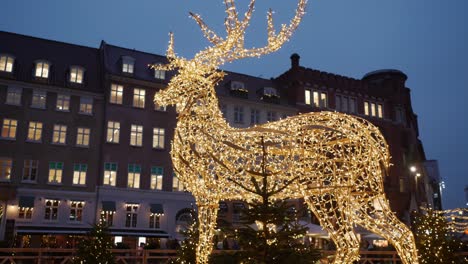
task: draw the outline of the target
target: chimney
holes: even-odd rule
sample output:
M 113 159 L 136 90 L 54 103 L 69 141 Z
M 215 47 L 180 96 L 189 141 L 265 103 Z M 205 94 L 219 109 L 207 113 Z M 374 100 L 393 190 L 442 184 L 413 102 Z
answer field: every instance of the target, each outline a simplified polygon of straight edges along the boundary
M 290 58 L 291 60 L 291 67 L 292 69 L 296 69 L 300 67 L 299 66 L 300 57 L 297 53 L 293 53 L 295 54 L 292 54 Z

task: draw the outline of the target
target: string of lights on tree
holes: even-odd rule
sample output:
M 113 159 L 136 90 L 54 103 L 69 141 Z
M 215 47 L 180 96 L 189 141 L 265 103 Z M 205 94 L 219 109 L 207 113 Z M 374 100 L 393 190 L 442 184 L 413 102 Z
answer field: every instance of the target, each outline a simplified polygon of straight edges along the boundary
M 365 120 L 336 112 L 323 112 L 303 114 L 272 122 L 243 129 L 234 128 L 228 125 L 219 108 L 215 87 L 226 74 L 217 68 L 226 63 L 243 58 L 258 57 L 278 50 L 291 36 L 304 16 L 307 0 L 299 0 L 295 14 L 289 25 L 282 25 L 280 31 L 276 32 L 273 21 L 273 11 L 269 11 L 267 17 L 267 45 L 259 48 L 244 48 L 244 36 L 254 10 L 255 0 L 251 0 L 244 17 L 240 19 L 233 0 L 224 0 L 227 16 L 225 20 L 226 36 L 222 38 L 209 28 L 199 15 L 190 13 L 212 45 L 196 54 L 191 60 L 179 57 L 174 53 L 174 39 L 171 32 L 167 55 L 169 65 L 151 65 L 156 70 L 177 70 L 177 74 L 170 81 L 167 88 L 157 92 L 155 96 L 155 103 L 162 106 L 175 105 L 178 117 L 171 153 L 174 168 L 179 179 L 196 198 L 200 225 L 196 256 L 198 264 L 207 264 L 212 248 L 212 239 L 215 231 L 219 200 L 239 200 L 252 202 L 259 198 L 251 191 L 260 188 L 267 188 L 272 200 L 304 198 L 309 208 L 317 217 L 337 246 L 334 263 L 351 263 L 359 258 L 359 237 L 352 231 L 356 223 L 386 238 L 394 245 L 404 264 L 418 263 L 416 249 L 412 233 L 392 212 L 384 193 L 382 179 L 390 164 L 388 147 L 379 129 Z M 266 183 L 261 180 L 263 146 L 259 143 L 262 138 L 269 154 L 266 163 L 270 179 Z
M 466 208 L 455 208 L 457 209 L 439 210 L 433 210 L 433 212 L 438 214 L 442 216 L 446 219 L 447 223 L 447 227 L 451 232 L 460 233 L 464 233 L 468 234 L 468 209 Z M 429 209 L 422 207 L 421 209 L 425 211 Z

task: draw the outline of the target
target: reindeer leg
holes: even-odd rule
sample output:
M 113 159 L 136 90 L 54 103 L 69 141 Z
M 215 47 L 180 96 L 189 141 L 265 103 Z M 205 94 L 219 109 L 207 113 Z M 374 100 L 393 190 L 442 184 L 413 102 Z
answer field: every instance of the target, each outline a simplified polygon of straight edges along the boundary
M 199 235 L 199 241 L 196 250 L 196 264 L 207 264 L 209 261 L 209 257 L 211 253 L 213 248 L 213 244 L 212 240 L 215 232 L 216 223 L 218 208 L 218 203 L 201 204 L 198 204 Z
M 309 199 L 305 199 L 309 208 L 318 218 L 322 227 L 327 231 L 337 247 L 334 262 L 332 263 L 337 264 L 351 263 L 354 261 L 358 261 L 360 257 L 359 252 L 359 239 L 353 231 L 353 220 L 348 204 L 348 199 L 340 201 L 343 197 L 336 198 L 337 194 L 327 194 L 323 195 L 312 195 Z
M 356 219 L 358 224 L 371 231 L 382 236 L 393 244 L 404 264 L 418 264 L 419 262 L 413 234 L 407 226 L 399 220 L 392 212 L 388 203 L 383 194 L 365 200 L 361 199 L 362 202 L 356 207 L 361 209 L 357 213 Z M 374 205 L 375 198 L 377 199 L 377 203 L 380 204 L 381 210 L 377 211 Z

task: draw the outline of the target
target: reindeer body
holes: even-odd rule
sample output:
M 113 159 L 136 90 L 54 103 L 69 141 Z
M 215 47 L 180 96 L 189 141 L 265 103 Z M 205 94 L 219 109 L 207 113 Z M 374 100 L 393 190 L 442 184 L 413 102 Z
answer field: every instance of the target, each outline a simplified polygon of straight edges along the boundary
M 168 70 L 178 69 L 178 74 L 172 78 L 167 88 L 155 94 L 155 102 L 159 105 L 175 105 L 179 115 L 171 152 L 174 168 L 179 178 L 197 200 L 200 236 L 196 251 L 197 264 L 206 264 L 212 249 L 212 238 L 214 234 L 219 200 L 240 200 L 253 201 L 261 199 L 252 195 L 255 188 L 266 188 L 274 199 L 303 198 L 310 209 L 317 217 L 337 246 L 334 264 L 351 263 L 359 259 L 359 240 L 353 230 L 355 225 L 359 225 L 387 239 L 394 245 L 404 264 L 418 264 L 418 259 L 413 236 L 410 230 L 394 216 L 385 197 L 382 180 L 389 166 L 388 148 L 383 137 L 377 127 L 362 119 L 343 114 L 330 112 L 308 113 L 245 129 L 232 128 L 225 121 L 219 109 L 215 89 L 216 85 L 225 74 L 216 70 L 219 65 L 239 58 L 259 56 L 277 50 L 289 38 L 304 14 L 306 0 L 300 0 L 294 17 L 289 26 L 283 25 L 278 35 L 274 32 L 271 9 L 268 15 L 268 44 L 265 48 L 245 49 L 243 35 L 250 19 L 255 1 L 251 0 L 245 19 L 240 22 L 233 0 L 224 0 L 228 16 L 225 23 L 228 35 L 225 39 L 219 37 L 207 27 L 198 15 L 191 14 L 213 46 L 199 52 L 192 61 L 177 57 L 174 52 L 172 34 L 168 51 L 169 65 L 153 67 Z M 269 179 L 268 183 L 257 180 L 262 173 L 267 173 Z

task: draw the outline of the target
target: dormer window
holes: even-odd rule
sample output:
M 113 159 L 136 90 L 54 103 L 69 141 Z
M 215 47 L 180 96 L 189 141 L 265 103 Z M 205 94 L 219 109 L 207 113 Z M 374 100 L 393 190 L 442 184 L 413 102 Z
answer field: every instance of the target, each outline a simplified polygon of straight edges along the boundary
M 10 73 L 13 71 L 14 57 L 13 57 L 10 55 L 9 55 L 4 54 L 0 55 L 0 71 L 4 72 L 8 72 Z
M 270 87 L 264 87 L 263 90 L 263 95 L 269 97 L 275 97 L 279 98 L 280 96 L 276 88 Z
M 70 77 L 69 81 L 72 83 L 82 84 L 83 83 L 84 69 L 83 67 L 77 66 L 71 66 L 70 69 Z
M 122 59 L 122 72 L 124 73 L 133 74 L 134 70 L 134 67 L 135 59 L 131 57 L 127 56 L 123 56 Z
M 236 81 L 232 81 L 231 84 L 230 89 L 233 91 L 239 91 L 248 92 L 245 88 L 245 87 L 244 83 Z
M 154 75 L 155 79 L 164 80 L 165 78 L 165 71 L 163 70 L 158 69 L 154 69 Z
M 33 76 L 40 78 L 47 78 L 49 77 L 50 63 L 46 61 L 37 61 L 36 64 L 35 71 L 35 75 Z

